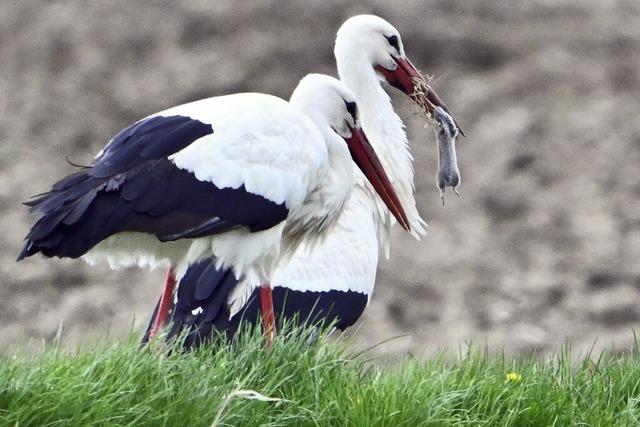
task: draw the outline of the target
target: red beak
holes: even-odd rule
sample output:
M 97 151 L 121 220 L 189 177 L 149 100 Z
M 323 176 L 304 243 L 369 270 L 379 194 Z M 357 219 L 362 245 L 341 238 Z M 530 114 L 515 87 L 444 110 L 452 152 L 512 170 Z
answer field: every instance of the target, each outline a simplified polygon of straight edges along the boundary
M 405 230 L 410 231 L 410 226 L 406 215 L 400 202 L 378 157 L 362 129 L 360 127 L 351 129 L 352 137 L 345 139 L 353 160 L 358 166 L 374 188 L 387 207 Z
M 380 72 L 385 78 L 388 83 L 394 87 L 400 90 L 410 97 L 414 96 L 416 87 L 415 80 L 420 80 L 426 84 L 426 80 L 408 58 L 399 58 L 393 57 L 397 65 L 396 70 L 389 70 L 379 65 L 375 66 L 376 71 Z M 461 135 L 465 135 L 458 123 L 437 94 L 431 87 L 427 85 L 428 89 L 424 95 L 427 101 L 427 105 L 431 105 L 433 111 L 437 105 L 440 107 L 452 117 Z

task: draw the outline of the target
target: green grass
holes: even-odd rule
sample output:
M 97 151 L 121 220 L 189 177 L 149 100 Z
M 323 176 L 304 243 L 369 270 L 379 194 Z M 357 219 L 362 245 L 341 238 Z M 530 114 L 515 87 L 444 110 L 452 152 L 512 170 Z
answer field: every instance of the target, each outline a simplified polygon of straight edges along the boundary
M 599 358 L 571 359 L 566 350 L 554 357 L 510 359 L 473 350 L 457 357 L 449 355 L 422 361 L 408 359 L 393 367 L 382 367 L 365 361 L 367 355 L 351 356 L 343 344 L 323 341 L 308 348 L 303 339 L 280 337 L 272 348 L 265 350 L 259 336 L 254 335 L 233 344 L 217 343 L 195 353 L 168 352 L 159 345 L 141 350 L 134 338 L 124 342 L 109 342 L 72 352 L 54 346 L 33 356 L 16 356 L 0 359 L 0 425 L 32 426 L 98 425 L 165 426 L 256 425 L 391 426 L 442 425 L 508 425 L 512 426 L 583 425 L 638 425 L 640 416 L 640 360 L 636 349 L 625 356 L 605 355 Z

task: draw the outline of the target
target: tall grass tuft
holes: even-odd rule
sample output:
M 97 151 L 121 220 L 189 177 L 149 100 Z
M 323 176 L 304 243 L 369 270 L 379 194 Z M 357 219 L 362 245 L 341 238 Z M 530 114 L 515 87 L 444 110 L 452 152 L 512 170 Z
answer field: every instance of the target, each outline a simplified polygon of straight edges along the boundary
M 367 354 L 353 356 L 342 343 L 321 338 L 308 345 L 309 330 L 290 328 L 280 335 L 271 348 L 265 349 L 259 331 L 249 331 L 232 343 L 219 339 L 198 351 L 187 352 L 155 342 L 141 349 L 135 336 L 122 342 L 108 341 L 94 347 L 72 351 L 55 345 L 33 356 L 17 355 L 0 360 L 0 424 L 20 426 L 68 426 L 109 425 L 125 426 L 300 425 L 344 426 L 489 425 L 521 426 L 532 425 L 636 425 L 640 423 L 640 360 L 637 350 L 621 356 L 613 353 L 573 360 L 567 347 L 554 356 L 513 358 L 473 349 L 457 356 L 443 355 L 425 361 L 407 359 L 392 367 L 384 367 L 366 362 Z

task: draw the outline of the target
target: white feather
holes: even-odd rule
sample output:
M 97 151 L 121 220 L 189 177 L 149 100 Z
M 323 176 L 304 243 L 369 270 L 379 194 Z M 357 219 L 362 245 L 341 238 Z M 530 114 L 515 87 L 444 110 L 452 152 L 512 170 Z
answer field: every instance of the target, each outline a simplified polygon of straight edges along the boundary
M 371 295 L 375 281 L 378 258 L 378 244 L 376 236 L 377 226 L 372 210 L 373 202 L 369 195 L 359 189 L 355 189 L 349 199 L 348 206 L 339 218 L 335 229 L 313 247 L 303 246 L 289 259 L 278 265 L 273 275 L 273 286 L 282 286 L 299 291 L 325 291 L 329 290 L 354 291 Z

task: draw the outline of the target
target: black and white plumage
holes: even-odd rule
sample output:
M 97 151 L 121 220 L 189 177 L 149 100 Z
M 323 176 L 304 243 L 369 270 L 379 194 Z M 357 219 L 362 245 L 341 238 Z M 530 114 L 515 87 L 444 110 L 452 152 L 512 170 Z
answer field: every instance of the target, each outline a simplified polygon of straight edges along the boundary
M 300 318 L 333 322 L 338 329 L 349 327 L 360 317 L 373 293 L 380 251 L 389 256 L 389 232 L 395 221 L 368 183 L 356 170 L 356 179 L 351 196 L 334 229 L 326 235 L 323 241 L 313 247 L 303 245 L 286 262 L 278 265 L 272 277 L 274 300 L 277 317 L 291 318 L 295 312 Z M 415 91 L 414 80 L 421 75 L 407 57 L 398 30 L 381 18 L 369 15 L 360 15 L 348 19 L 339 30 L 336 40 L 335 53 L 340 77 L 354 93 L 358 102 L 362 124 L 382 162 L 405 210 L 412 235 L 418 239 L 426 233 L 426 224 L 418 213 L 414 196 L 413 160 L 402 121 L 395 112 L 381 82 L 386 82 L 412 97 Z M 217 306 L 211 313 L 207 308 L 209 301 L 196 291 L 206 286 L 223 293 L 224 287 L 215 288 L 215 283 L 206 285 L 207 278 L 189 274 L 180 283 L 173 332 L 191 331 L 186 340 L 188 344 L 197 343 L 214 329 L 233 334 L 237 328 L 238 317 L 227 318 L 235 312 L 226 312 Z M 436 93 L 431 90 L 426 95 L 428 101 L 443 111 L 447 111 Z M 246 309 L 251 313 L 243 317 L 248 321 L 255 322 L 251 307 Z M 254 284 L 252 298 L 257 301 L 260 289 Z M 278 300 L 277 295 L 288 294 L 288 303 Z M 331 311 L 319 309 L 323 307 L 332 307 Z
M 167 335 L 169 339 L 185 333 L 184 346 L 188 348 L 198 346 L 217 333 L 222 333 L 231 338 L 246 324 L 257 325 L 261 320 L 260 296 L 261 288 L 256 286 L 244 305 L 235 314 L 227 302 L 237 280 L 228 269 L 216 269 L 214 259 L 203 259 L 191 265 L 180 282 L 171 314 Z M 367 296 L 361 292 L 333 290 L 325 291 L 299 291 L 276 285 L 273 289 L 273 308 L 279 319 L 298 320 L 304 323 L 314 325 L 327 324 L 342 330 L 354 324 L 368 303 Z M 147 342 L 158 307 L 157 305 L 142 342 Z
M 220 188 L 212 182 L 200 181 L 189 171 L 178 167 L 167 158 L 197 140 L 213 133 L 212 126 L 189 117 L 177 116 L 156 116 L 140 121 L 116 135 L 99 155 L 91 166 L 73 174 L 54 184 L 51 191 L 26 203 L 42 215 L 27 236 L 28 242 L 20 255 L 20 259 L 38 252 L 51 256 L 76 258 L 83 255 L 106 238 L 118 232 L 139 232 L 152 234 L 161 242 L 212 235 L 246 226 L 251 232 L 263 231 L 287 219 L 288 210 L 284 203 L 276 203 L 258 194 L 251 193 L 242 185 L 238 188 Z
M 356 162 L 396 216 L 403 222 L 404 213 L 378 158 L 360 128 L 355 114 L 353 94 L 338 81 L 327 76 L 309 75 L 301 83 L 297 95 L 288 102 L 273 96 L 251 93 L 211 98 L 172 108 L 142 120 L 117 134 L 98 155 L 90 166 L 54 184 L 51 190 L 28 203 L 40 217 L 29 233 L 19 259 L 41 252 L 46 256 L 81 257 L 92 263 L 105 258 L 112 267 L 127 265 L 170 265 L 180 276 L 192 262 L 214 255 L 216 269 L 229 269 L 236 280 L 229 302 L 233 306 L 242 307 L 250 295 L 252 283 L 267 283 L 281 253 L 292 253 L 303 241 L 311 245 L 334 225 L 349 196 L 354 179 L 352 160 Z

